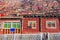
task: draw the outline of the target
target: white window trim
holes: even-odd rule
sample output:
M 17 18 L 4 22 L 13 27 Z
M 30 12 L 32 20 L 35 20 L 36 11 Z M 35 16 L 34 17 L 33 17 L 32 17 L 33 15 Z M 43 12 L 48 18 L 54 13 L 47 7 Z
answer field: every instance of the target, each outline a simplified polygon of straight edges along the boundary
M 12 21 L 11 24 L 11 28 L 13 28 L 12 25 Z
M 32 29 L 36 29 L 36 21 L 28 21 L 28 27 L 30 22 L 35 22 L 35 27 L 32 27 Z
M 19 21 L 4 21 L 3 24 L 3 29 L 11 29 L 9 28 L 4 28 L 4 22 L 11 22 L 11 28 L 14 28 L 12 26 L 12 22 L 21 22 Z M 18 29 L 19 29 L 19 28 L 18 27 Z
M 47 28 L 52 29 L 56 29 L 56 21 L 46 21 L 46 29 Z M 47 26 L 48 24 L 47 23 L 50 22 L 55 22 L 55 27 L 49 27 Z

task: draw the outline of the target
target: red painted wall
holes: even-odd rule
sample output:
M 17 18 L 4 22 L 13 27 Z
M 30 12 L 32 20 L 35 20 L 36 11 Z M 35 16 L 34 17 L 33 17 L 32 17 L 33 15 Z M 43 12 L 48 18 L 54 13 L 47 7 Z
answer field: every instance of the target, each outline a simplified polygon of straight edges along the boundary
M 39 18 L 23 18 L 22 21 L 22 31 L 21 29 L 23 35 L 24 34 L 30 33 L 28 34 L 35 33 L 33 34 L 38 33 L 40 33 L 39 29 L 39 25 L 41 25 L 41 32 L 48 32 L 53 33 L 57 32 L 55 33 L 60 32 L 59 21 L 59 19 L 57 18 L 41 18 L 40 22 L 41 20 L 41 24 L 39 24 Z M 50 21 L 55 20 L 56 22 L 56 28 L 55 29 L 51 28 L 46 28 L 46 21 L 48 21 L 49 19 Z M 36 29 L 29 29 L 27 28 L 28 24 L 28 21 L 36 21 Z M 21 21 L 19 20 L 0 20 L 0 22 L 9 21 Z M 0 30 L 0 34 L 3 34 L 3 30 L 1 28 Z
M 23 34 L 28 33 L 38 33 L 39 31 L 39 19 L 37 18 L 23 18 L 22 25 L 22 32 Z M 36 29 L 29 29 L 27 28 L 28 24 L 28 21 L 36 21 Z
M 3 34 L 3 29 L 0 29 L 0 34 Z
M 48 32 L 52 33 L 55 32 L 59 32 L 59 19 L 57 18 L 41 18 L 41 22 L 42 26 L 41 24 L 42 30 L 40 31 L 44 32 Z M 55 29 L 51 28 L 46 28 L 46 21 L 48 21 L 49 20 L 55 20 L 56 22 L 56 28 Z

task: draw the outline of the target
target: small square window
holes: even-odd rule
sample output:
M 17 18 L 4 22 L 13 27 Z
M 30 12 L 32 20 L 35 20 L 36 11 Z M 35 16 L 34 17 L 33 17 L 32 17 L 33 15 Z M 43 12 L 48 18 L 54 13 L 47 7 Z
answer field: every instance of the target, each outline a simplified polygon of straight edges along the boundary
M 36 28 L 36 21 L 28 21 L 28 27 L 34 29 Z
M 56 28 L 56 21 L 46 21 L 46 27 L 51 28 Z

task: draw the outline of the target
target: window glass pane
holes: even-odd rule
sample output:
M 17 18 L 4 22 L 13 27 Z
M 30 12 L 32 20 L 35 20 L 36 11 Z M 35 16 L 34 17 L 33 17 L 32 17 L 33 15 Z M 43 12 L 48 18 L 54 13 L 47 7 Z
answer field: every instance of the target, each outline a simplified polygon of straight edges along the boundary
M 16 28 L 21 28 L 21 23 L 19 22 L 17 22 L 17 24 Z
M 52 27 L 55 27 L 55 22 L 52 22 Z
M 7 24 L 5 22 L 4 27 L 5 28 L 7 28 Z
M 28 23 L 31 25 L 28 25 L 32 27 L 32 22 Z
M 8 22 L 7 25 L 8 25 L 7 28 L 11 28 L 11 22 Z
M 7 22 L 4 22 L 4 28 L 7 28 Z
M 12 25 L 13 28 L 16 28 L 16 22 L 13 22 Z
M 35 22 L 32 22 L 32 27 L 35 27 L 36 23 L 35 25 Z
M 48 22 L 48 27 L 51 27 L 51 22 Z
M 32 22 L 28 22 L 28 28 L 32 28 Z

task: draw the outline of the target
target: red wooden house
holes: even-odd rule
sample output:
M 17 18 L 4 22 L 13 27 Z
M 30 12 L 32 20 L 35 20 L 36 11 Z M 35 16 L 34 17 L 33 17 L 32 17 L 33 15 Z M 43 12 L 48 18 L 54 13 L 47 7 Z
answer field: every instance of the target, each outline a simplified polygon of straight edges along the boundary
M 57 18 L 41 18 L 41 28 L 42 26 L 41 30 L 42 28 L 41 32 L 50 32 L 51 33 L 60 32 L 59 27 L 60 29 L 59 23 L 59 19 Z
M 29 33 L 27 34 L 32 33 L 39 33 L 39 19 L 37 18 L 23 18 L 22 23 L 22 33 L 24 34 L 26 34 Z

